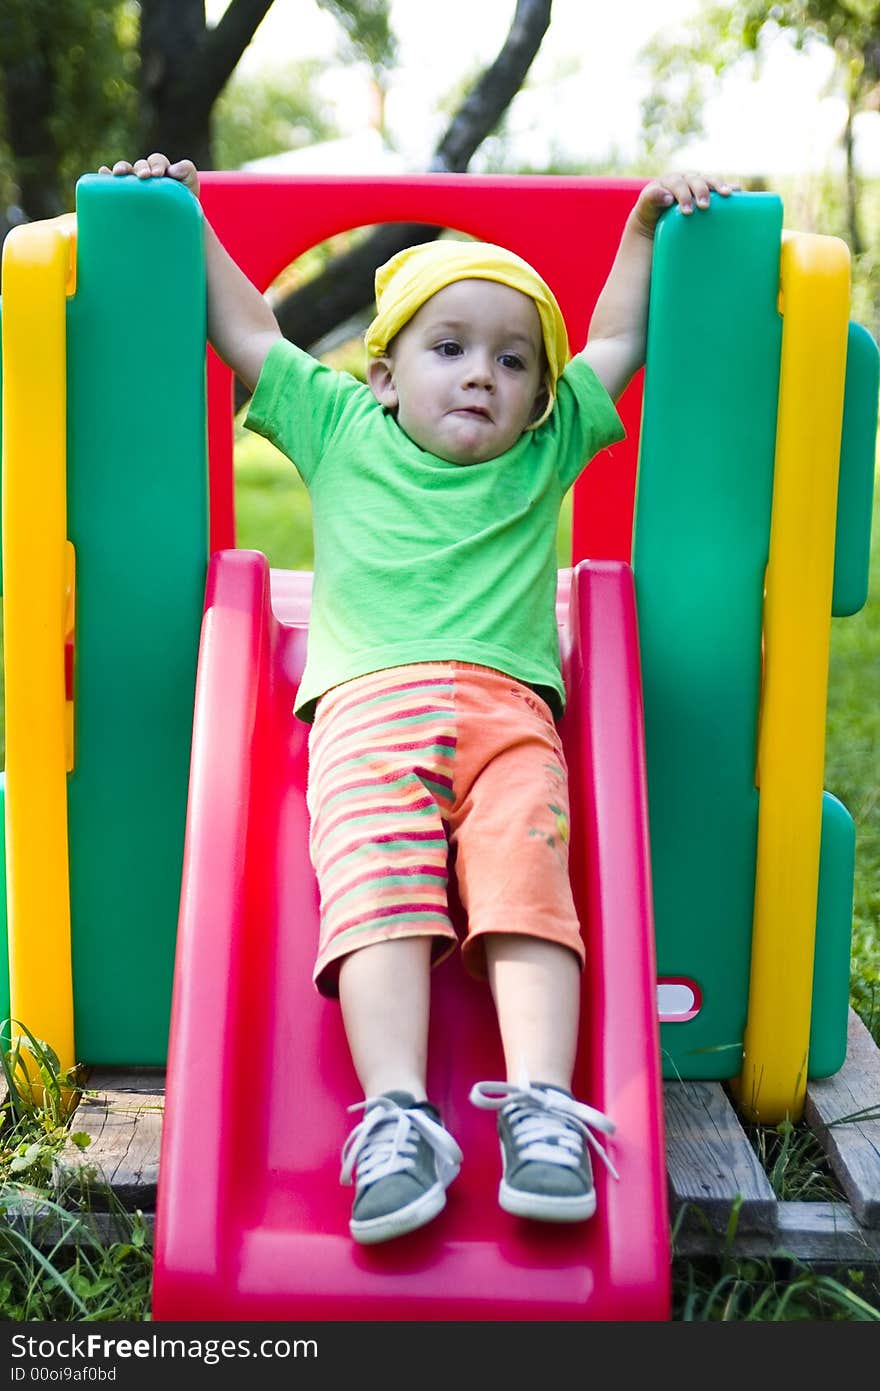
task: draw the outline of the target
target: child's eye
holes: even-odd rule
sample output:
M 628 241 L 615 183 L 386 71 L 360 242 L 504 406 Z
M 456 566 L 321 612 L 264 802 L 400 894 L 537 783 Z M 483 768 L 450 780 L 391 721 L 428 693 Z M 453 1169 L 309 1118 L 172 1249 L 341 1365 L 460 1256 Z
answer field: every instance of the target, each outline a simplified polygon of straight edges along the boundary
M 521 371 L 525 370 L 525 363 L 523 359 L 516 354 L 506 353 L 499 358 L 501 365 L 510 370 L 517 371 Z
M 435 351 L 440 355 L 446 357 L 454 357 L 459 355 L 462 351 L 460 345 L 453 340 L 445 340 L 435 346 Z

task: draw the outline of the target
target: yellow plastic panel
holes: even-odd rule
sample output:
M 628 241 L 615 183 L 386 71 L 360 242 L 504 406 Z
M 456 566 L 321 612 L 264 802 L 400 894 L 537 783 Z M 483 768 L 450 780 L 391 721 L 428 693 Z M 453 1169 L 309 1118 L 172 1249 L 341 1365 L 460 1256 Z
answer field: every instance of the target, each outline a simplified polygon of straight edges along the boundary
M 847 246 L 839 239 L 796 233 L 783 238 L 781 264 L 782 349 L 772 514 L 764 615 L 764 670 L 758 748 L 759 824 L 749 1006 L 738 1098 L 743 1114 L 766 1125 L 800 1118 L 807 1077 L 822 808 L 827 689 L 836 511 L 850 291 L 850 261 Z
M 72 609 L 72 554 L 66 536 L 66 298 L 75 284 L 76 223 L 73 214 L 17 228 L 6 239 L 3 255 L 3 486 L 2 531 L 5 614 L 6 722 L 6 853 L 11 1017 L 53 1048 L 63 1069 L 74 1065 L 67 810 L 67 772 L 71 759 L 70 717 L 65 696 L 64 643 Z

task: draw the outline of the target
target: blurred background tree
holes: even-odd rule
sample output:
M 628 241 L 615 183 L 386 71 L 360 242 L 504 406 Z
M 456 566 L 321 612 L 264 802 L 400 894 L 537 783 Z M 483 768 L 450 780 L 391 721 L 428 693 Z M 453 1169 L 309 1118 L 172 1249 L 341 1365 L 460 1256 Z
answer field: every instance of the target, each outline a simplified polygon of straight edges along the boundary
M 326 79 L 331 72 L 360 67 L 372 86 L 371 124 L 384 135 L 384 102 L 399 59 L 390 0 L 311 0 L 334 19 L 340 40 L 330 60 L 307 59 L 293 47 L 271 70 L 243 70 L 239 63 L 274 0 L 230 0 L 211 23 L 200 0 L 0 0 L 0 240 L 15 222 L 72 209 L 76 177 L 102 162 L 161 149 L 173 157 L 189 154 L 203 168 L 237 168 L 252 160 L 341 136 Z M 702 130 L 704 107 L 725 76 L 751 62 L 757 76 L 770 49 L 784 37 L 795 51 L 812 52 L 818 44 L 834 56 L 832 87 L 845 103 L 842 170 L 810 178 L 808 198 L 786 177 L 773 181 L 799 225 L 844 235 L 854 256 L 855 312 L 873 331 L 880 321 L 879 184 L 864 177 L 857 164 L 854 124 L 860 113 L 880 108 L 880 0 L 704 0 L 679 36 L 661 35 L 643 50 L 653 80 L 642 110 L 642 155 L 621 159 L 609 129 L 607 158 L 587 166 L 547 141 L 524 166 L 509 138 L 508 117 L 551 23 L 552 0 L 510 0 L 509 22 L 500 21 L 496 58 L 480 67 L 463 42 L 461 71 L 451 72 L 433 148 L 424 151 L 422 168 L 442 172 L 466 172 L 478 150 L 481 171 L 651 173 L 680 161 L 677 152 Z M 437 235 L 438 229 L 406 225 L 348 237 L 314 257 L 309 275 L 279 289 L 274 306 L 286 336 L 309 348 L 370 306 L 374 267 L 403 245 Z M 553 102 L 553 81 L 545 75 L 540 102 Z M 574 51 L 560 62 L 577 70 L 582 56 Z
M 323 65 L 316 59 L 290 62 L 269 72 L 256 75 L 235 73 L 213 108 L 212 167 L 225 170 L 234 170 L 251 161 L 338 137 L 340 133 L 334 114 L 320 88 Z
M 214 148 L 215 107 L 273 0 L 231 0 L 217 25 L 207 24 L 204 0 L 22 0 L 4 0 L 0 8 L 0 239 L 16 221 L 50 217 L 72 208 L 75 182 L 80 174 L 109 159 L 161 149 L 179 157 L 185 151 L 203 168 L 217 167 Z M 322 140 L 334 131 L 314 92 L 315 65 L 297 63 L 293 53 L 287 74 L 264 83 L 242 82 L 218 111 L 224 157 L 269 153 L 290 135 Z M 378 78 L 394 60 L 395 46 L 389 23 L 387 0 L 315 0 L 338 21 L 345 35 L 348 55 L 367 61 Z
M 841 138 L 845 157 L 846 222 L 849 244 L 856 257 L 867 249 L 859 212 L 861 185 L 855 157 L 854 120 L 861 111 L 876 111 L 880 105 L 880 0 L 734 0 L 722 5 L 711 1 L 695 17 L 684 40 L 659 36 L 643 50 L 653 72 L 653 83 L 642 110 L 646 149 L 655 156 L 675 148 L 684 138 L 703 133 L 703 108 L 713 86 L 733 66 L 751 58 L 758 73 L 767 45 L 785 31 L 796 49 L 803 51 L 811 43 L 825 44 L 834 56 L 833 86 L 846 102 L 847 115 Z
M 213 110 L 251 40 L 272 4 L 272 0 L 230 0 L 219 21 L 211 27 L 206 20 L 204 0 L 140 0 L 140 65 L 137 149 L 145 154 L 159 149 L 179 158 L 184 152 L 202 169 L 218 167 L 213 146 Z M 346 36 L 350 58 L 365 59 L 374 71 L 382 71 L 394 61 L 395 45 L 389 22 L 387 0 L 316 0 L 339 22 Z M 297 103 L 300 116 L 310 107 L 308 85 Z M 297 87 L 285 84 L 287 102 Z M 291 76 L 308 76 L 301 68 Z
M 72 191 L 76 178 L 108 148 L 128 148 L 136 122 L 138 6 L 131 0 L 58 0 L 4 0 L 0 8 L 0 240 L 14 222 L 55 216 L 72 207 Z
M 4 0 L 0 10 L 0 240 L 17 221 L 50 217 L 73 208 L 76 177 L 101 163 L 161 150 L 176 159 L 186 154 L 202 169 L 238 167 L 247 160 L 331 137 L 337 131 L 319 92 L 320 65 L 290 56 L 290 65 L 268 77 L 232 79 L 240 60 L 273 0 L 230 0 L 217 23 L 208 24 L 204 0 L 33 0 Z M 497 126 L 524 81 L 550 22 L 552 0 L 516 0 L 512 19 L 494 62 L 470 78 L 434 151 L 425 151 L 425 167 L 440 172 L 464 172 L 479 145 Z M 374 268 L 402 246 L 438 235 L 438 228 L 406 226 L 379 229 L 360 239 L 316 277 L 274 305 L 285 335 L 307 347 L 372 301 Z M 385 91 L 397 54 L 387 0 L 315 0 L 337 20 L 341 33 L 340 63 L 366 63 L 376 96 L 376 120 L 381 129 Z

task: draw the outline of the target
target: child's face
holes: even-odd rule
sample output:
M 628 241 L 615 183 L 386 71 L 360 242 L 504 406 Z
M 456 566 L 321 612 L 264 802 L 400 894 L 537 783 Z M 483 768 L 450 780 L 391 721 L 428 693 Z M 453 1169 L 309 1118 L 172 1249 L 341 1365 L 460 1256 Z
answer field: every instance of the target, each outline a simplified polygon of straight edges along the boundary
M 532 298 L 497 281 L 473 279 L 450 283 L 427 300 L 397 336 L 387 356 L 369 363 L 368 380 L 378 401 L 396 412 L 399 425 L 416 444 L 433 454 L 454 463 L 471 464 L 493 459 L 511 447 L 543 406 L 544 353 L 540 318 Z

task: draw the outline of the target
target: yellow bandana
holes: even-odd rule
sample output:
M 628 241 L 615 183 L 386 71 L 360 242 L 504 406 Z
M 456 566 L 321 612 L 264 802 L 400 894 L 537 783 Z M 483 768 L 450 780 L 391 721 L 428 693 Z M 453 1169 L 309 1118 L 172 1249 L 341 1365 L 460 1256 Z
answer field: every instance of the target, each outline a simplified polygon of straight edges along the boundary
M 540 419 L 531 424 L 533 429 L 549 416 L 555 398 L 556 382 L 570 355 L 567 332 L 561 311 L 552 291 L 528 262 L 503 247 L 488 243 L 442 240 L 408 248 L 398 253 L 378 269 L 375 276 L 376 315 L 365 334 L 367 354 L 373 358 L 383 356 L 396 335 L 431 296 L 449 284 L 466 279 L 485 279 L 502 283 L 534 299 L 540 319 L 547 362 L 546 383 L 550 398 Z

